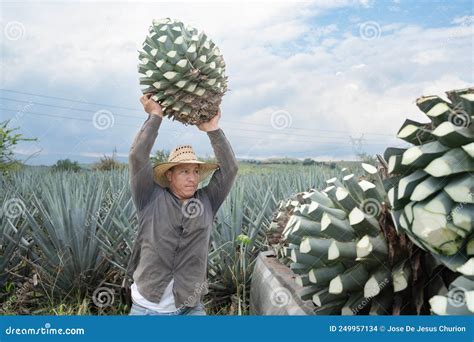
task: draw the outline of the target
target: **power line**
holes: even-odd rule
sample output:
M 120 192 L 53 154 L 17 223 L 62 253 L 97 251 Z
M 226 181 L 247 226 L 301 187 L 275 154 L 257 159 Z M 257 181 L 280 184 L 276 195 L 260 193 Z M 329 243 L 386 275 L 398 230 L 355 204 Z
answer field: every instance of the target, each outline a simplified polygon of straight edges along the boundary
M 29 95 L 47 98 L 61 100 L 79 103 L 101 106 L 113 108 L 124 109 L 124 110 L 137 111 L 143 112 L 143 110 L 140 110 L 133 108 L 118 106 L 93 102 L 87 102 L 73 99 L 60 97 L 45 95 L 26 92 L 19 91 L 8 89 L 0 89 L 0 90 L 13 93 Z
M 28 101 L 13 99 L 2 97 L 0 97 L 1 100 L 13 101 L 14 102 L 27 103 L 54 108 L 64 109 L 77 111 L 91 113 L 96 113 L 97 111 L 74 108 L 63 106 L 39 103 L 31 101 Z M 113 115 L 116 116 L 132 118 L 137 119 L 142 119 L 141 117 L 137 116 L 122 114 L 118 114 L 114 112 Z
M 254 130 L 246 128 L 242 128 L 247 131 L 251 131 L 264 133 L 277 134 L 291 136 L 296 136 L 294 135 L 300 136 L 316 138 L 332 138 L 334 139 L 347 138 L 351 135 L 349 134 L 345 134 L 341 136 L 322 136 L 318 134 L 317 136 L 305 134 L 303 134 L 295 132 L 284 132 L 290 127 L 286 127 L 280 131 L 276 129 L 272 131 L 264 130 Z M 378 138 L 370 138 L 367 140 L 379 140 L 383 139 L 384 142 L 388 139 Z
M 93 120 L 91 119 L 72 117 L 60 115 L 54 115 L 50 114 L 33 112 L 28 111 L 22 114 L 25 115 L 42 116 L 63 119 L 67 119 L 80 121 L 87 122 L 93 122 Z M 292 142 L 310 143 L 314 144 L 327 145 L 337 145 L 352 146 L 353 144 L 348 143 L 346 144 L 339 141 L 334 142 L 332 141 L 323 142 L 319 141 L 292 139 L 299 136 L 291 135 L 289 140 Z M 242 135 L 236 134 L 232 131 L 228 134 L 238 137 L 256 139 L 262 139 L 262 135 Z M 132 126 L 138 128 L 142 126 L 119 123 L 114 123 L 113 125 L 125 126 L 128 127 Z M 18 111 L 17 109 L 0 108 L 0 110 L 16 112 Z M 283 140 L 279 137 L 274 137 L 266 136 L 264 139 Z M 160 128 L 160 131 L 175 132 L 174 130 Z M 372 144 L 367 144 L 368 146 L 373 145 L 387 145 L 384 143 L 370 143 Z M 246 133 L 246 131 L 242 131 L 238 133 Z
M 0 99 L 10 101 L 16 102 L 33 104 L 55 108 L 73 110 L 88 113 L 97 113 L 98 111 L 89 110 L 72 108 L 64 106 L 53 105 L 49 104 L 45 104 L 28 101 L 13 99 L 2 97 Z M 249 131 L 261 133 L 277 134 L 278 135 L 294 136 L 296 133 L 286 132 L 282 130 L 280 131 L 275 129 L 270 131 L 268 130 L 257 130 L 253 129 L 245 128 L 245 131 Z M 337 139 L 342 137 L 330 136 L 323 136 L 319 135 L 317 136 L 305 134 L 297 133 L 299 137 L 300 136 L 308 137 L 313 138 L 330 138 Z M 115 113 L 110 113 L 114 116 L 117 116 L 143 120 L 143 118 L 136 116 L 127 115 L 123 114 L 119 114 Z M 373 138 L 374 141 L 376 138 Z M 227 122 L 222 122 L 225 123 Z
M 130 111 L 139 112 L 143 113 L 143 110 L 132 108 L 112 105 L 100 103 L 80 101 L 81 100 L 70 99 L 61 97 L 51 96 L 20 91 L 8 89 L 0 89 L 0 90 L 13 93 L 29 95 L 60 100 L 73 102 L 90 105 L 95 105 L 105 107 L 116 108 Z M 352 132 L 336 130 L 322 129 L 309 128 L 299 127 L 286 127 L 285 129 L 299 130 L 308 131 L 317 131 L 338 133 L 347 135 L 354 134 L 375 135 L 384 136 L 388 136 L 392 137 L 395 135 L 379 133 L 371 132 Z M 247 125 L 268 127 L 268 125 L 245 121 L 241 122 L 231 121 L 225 119 L 221 121 L 224 123 L 227 122 L 233 124 Z M 135 116 L 123 114 L 117 114 L 117 116 L 136 118 Z M 32 101 L 26 101 L 4 98 L 5 99 L 14 101 L 27 103 Z M 35 103 L 39 105 L 54 106 L 50 105 L 38 103 Z M 65 109 L 71 109 L 70 107 Z M 75 110 L 80 110 L 78 109 L 72 109 Z
M 349 143 L 341 143 L 340 140 L 336 141 L 324 141 L 326 142 L 321 141 L 301 140 L 296 140 L 292 138 L 295 137 L 299 137 L 295 135 L 292 135 L 288 137 L 288 141 L 291 142 L 311 143 L 315 144 L 328 145 L 339 145 L 352 146 L 355 144 Z M 229 131 L 228 135 L 232 135 L 244 138 L 250 138 L 261 139 L 265 140 L 266 139 L 272 139 L 282 141 L 282 138 L 265 136 L 266 137 L 262 138 L 262 136 L 251 136 L 235 135 L 233 131 Z M 386 146 L 387 144 L 386 142 L 382 142 L 378 143 L 371 142 L 369 143 L 363 144 L 369 146 L 375 145 L 379 145 Z M 242 133 L 246 133 L 244 130 Z
M 298 130 L 317 131 L 338 133 L 346 135 L 355 134 L 371 135 L 388 136 L 392 137 L 395 135 L 379 133 L 358 132 L 341 131 L 337 130 L 316 129 L 312 128 L 307 128 L 293 127 L 289 126 L 284 128 L 285 130 L 289 129 Z M 262 126 L 268 127 L 268 125 L 264 124 L 253 123 L 247 122 L 242 122 L 228 121 L 229 120 L 225 121 L 227 122 L 235 124 L 244 124 Z
M 38 113 L 29 111 L 24 113 L 21 115 L 26 115 L 43 116 L 56 118 L 67 119 L 75 120 L 79 121 L 90 122 L 94 121 L 91 119 L 81 118 L 64 116 L 60 115 L 55 115 L 43 113 Z M 0 109 L 1 110 L 17 112 L 18 111 L 17 109 L 1 108 Z M 130 125 L 129 124 L 115 123 L 114 121 L 114 125 L 117 125 L 130 127 Z M 140 126 L 136 126 L 134 127 L 138 127 Z

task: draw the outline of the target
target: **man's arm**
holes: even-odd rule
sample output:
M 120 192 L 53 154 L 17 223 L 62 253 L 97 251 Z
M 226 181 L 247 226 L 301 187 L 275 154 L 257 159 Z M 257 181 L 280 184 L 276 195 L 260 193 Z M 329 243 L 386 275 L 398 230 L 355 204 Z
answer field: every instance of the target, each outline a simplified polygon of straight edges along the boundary
M 129 172 L 131 187 L 132 197 L 138 210 L 143 209 L 150 199 L 155 187 L 160 185 L 154 183 L 153 176 L 153 170 L 150 159 L 150 153 L 154 143 L 158 134 L 158 130 L 162 121 L 162 114 L 161 107 L 157 103 L 150 99 L 148 95 L 144 95 L 140 100 L 144 107 L 145 111 L 149 113 L 149 116 L 136 136 L 129 153 Z
M 202 190 L 207 194 L 210 199 L 214 215 L 216 213 L 230 191 L 235 180 L 238 169 L 238 165 L 232 148 L 223 131 L 217 126 L 221 116 L 220 109 L 216 116 L 209 121 L 196 126 L 202 131 L 206 132 L 210 140 L 217 160 L 219 164 L 219 169 L 215 171 L 208 185 Z
M 227 196 L 230 191 L 235 180 L 238 169 L 238 165 L 233 151 L 229 142 L 225 136 L 223 131 L 219 127 L 219 129 L 207 132 L 217 160 L 219 164 L 219 169 L 215 171 L 208 185 L 203 189 L 209 196 L 214 214 L 216 213 Z

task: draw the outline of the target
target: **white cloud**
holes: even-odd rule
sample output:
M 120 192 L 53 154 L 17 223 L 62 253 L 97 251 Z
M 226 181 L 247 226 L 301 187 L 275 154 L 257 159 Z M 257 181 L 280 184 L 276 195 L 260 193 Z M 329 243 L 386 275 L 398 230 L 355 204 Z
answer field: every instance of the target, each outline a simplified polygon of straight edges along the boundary
M 414 56 L 413 55 L 412 61 L 418 64 L 425 66 L 434 63 L 439 62 L 443 62 L 447 60 L 447 57 L 444 50 L 428 50 L 427 51 L 423 51 L 419 52 Z
M 456 17 L 452 20 L 452 24 L 459 24 L 463 26 L 472 26 L 474 23 L 474 16 L 472 15 L 463 15 L 465 16 Z
M 303 2 L 248 3 L 244 6 L 238 3 L 215 3 L 211 5 L 188 3 L 137 3 L 112 6 L 100 3 L 77 5 L 50 4 L 30 5 L 28 11 L 7 11 L 3 23 L 16 19 L 24 23 L 26 34 L 18 41 L 3 41 L 4 85 L 19 88 L 33 75 L 44 79 L 44 86 L 70 86 L 88 93 L 99 92 L 105 103 L 133 99 L 127 106 L 138 106 L 135 97 L 138 90 L 136 67 L 136 50 L 141 43 L 152 18 L 166 16 L 177 18 L 206 31 L 218 44 L 226 60 L 230 90 L 223 100 L 223 125 L 231 138 L 237 155 L 286 155 L 306 151 L 308 155 L 333 156 L 350 156 L 353 151 L 349 136 L 358 137 L 363 132 L 384 134 L 388 136 L 366 134 L 366 149 L 381 151 L 388 145 L 397 143 L 393 136 L 407 116 L 424 120 L 413 102 L 418 96 L 436 93 L 442 95 L 445 90 L 467 86 L 473 81 L 471 28 L 464 24 L 470 17 L 453 18 L 454 27 L 428 28 L 396 22 L 380 25 L 382 34 L 374 40 L 364 40 L 349 31 L 363 21 L 355 14 L 349 16 L 349 27 L 344 28 L 337 24 L 321 25 L 318 20 L 320 14 L 348 6 L 372 6 L 372 1 L 317 1 Z M 138 129 L 114 127 L 105 137 L 88 127 L 89 134 L 96 136 L 86 141 L 91 151 L 104 150 L 111 151 L 116 144 L 123 151 Z M 271 114 L 280 109 L 291 114 L 292 126 L 287 131 L 275 131 L 271 124 Z M 176 138 L 164 134 L 159 147 L 171 148 L 177 143 Z M 64 131 L 78 135 L 83 126 L 72 125 Z M 209 143 L 204 139 L 199 139 L 200 149 L 210 150 Z M 115 89 L 103 88 L 115 83 Z M 195 131 L 188 136 L 195 137 L 199 133 Z

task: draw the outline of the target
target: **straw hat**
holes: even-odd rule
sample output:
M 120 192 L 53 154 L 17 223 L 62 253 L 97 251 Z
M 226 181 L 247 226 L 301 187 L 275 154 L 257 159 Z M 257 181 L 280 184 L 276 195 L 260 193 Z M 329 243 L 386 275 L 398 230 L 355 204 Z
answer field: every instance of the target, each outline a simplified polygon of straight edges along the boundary
M 154 167 L 154 181 L 163 187 L 168 187 L 169 183 L 165 174 L 167 170 L 171 168 L 176 165 L 183 164 L 191 163 L 195 164 L 199 164 L 199 168 L 200 172 L 199 183 L 205 179 L 215 170 L 220 166 L 215 163 L 209 163 L 203 162 L 198 160 L 196 155 L 193 150 L 192 146 L 188 145 L 181 145 L 172 150 L 168 158 L 168 162 L 157 163 Z

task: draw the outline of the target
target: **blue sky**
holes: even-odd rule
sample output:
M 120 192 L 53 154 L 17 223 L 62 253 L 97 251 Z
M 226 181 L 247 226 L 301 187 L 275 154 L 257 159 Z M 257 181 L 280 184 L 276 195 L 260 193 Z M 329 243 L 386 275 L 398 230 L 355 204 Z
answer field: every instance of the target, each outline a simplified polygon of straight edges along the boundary
M 39 141 L 20 144 L 15 151 L 19 158 L 31 164 L 51 164 L 60 159 L 68 158 L 85 163 L 93 162 L 116 148 L 120 159 L 126 159 L 131 142 L 146 116 L 140 107 L 136 51 L 143 41 L 153 18 L 172 17 L 203 30 L 216 42 L 225 57 L 230 90 L 223 98 L 221 126 L 231 142 L 236 155 L 241 158 L 290 157 L 329 160 L 354 159 L 357 152 L 382 153 L 387 146 L 405 146 L 394 136 L 406 117 L 426 121 L 413 102 L 419 95 L 443 95 L 446 90 L 472 86 L 474 77 L 473 56 L 474 17 L 471 1 L 403 1 L 338 0 L 324 1 L 237 2 L 233 1 L 187 2 L 170 3 L 159 1 L 131 2 L 100 1 L 72 2 L 1 1 L 1 67 L 0 120 L 10 120 L 26 137 L 37 137 Z M 166 120 L 163 124 L 153 150 L 170 149 L 179 144 L 192 143 L 199 155 L 213 155 L 207 136 L 196 129 Z M 100 130 L 94 117 L 109 119 Z

